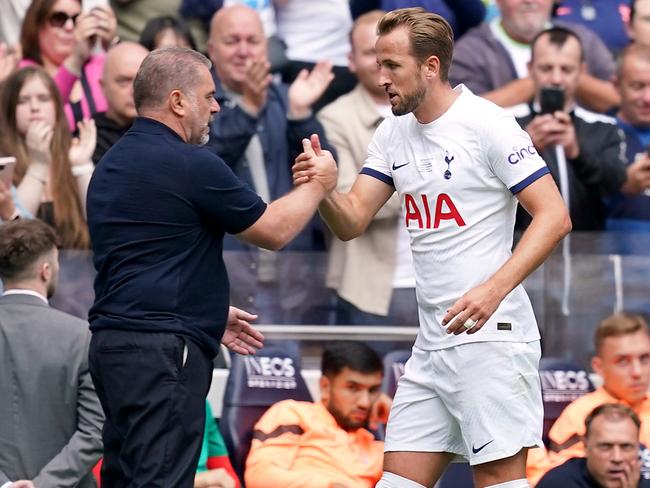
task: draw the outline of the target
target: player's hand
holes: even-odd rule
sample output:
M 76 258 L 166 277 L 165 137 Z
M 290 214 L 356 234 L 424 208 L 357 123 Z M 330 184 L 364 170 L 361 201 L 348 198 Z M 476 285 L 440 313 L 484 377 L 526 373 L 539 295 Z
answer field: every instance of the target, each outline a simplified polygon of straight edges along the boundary
M 289 116 L 296 118 L 304 118 L 308 116 L 311 110 L 312 105 L 320 98 L 334 78 L 332 71 L 332 63 L 328 60 L 320 60 L 311 71 L 305 69 L 301 70 L 297 77 L 290 86 L 288 91 L 289 105 Z
M 369 418 L 369 428 L 372 430 L 377 430 L 381 424 L 387 424 L 391 407 L 393 402 L 391 398 L 384 393 L 380 393 L 378 397 L 371 407 Z
M 260 112 L 266 103 L 267 98 L 268 88 L 272 80 L 272 76 L 270 73 L 270 63 L 266 59 L 262 60 L 249 60 L 249 64 L 247 68 L 247 75 L 243 81 L 242 94 L 242 104 L 248 110 L 256 114 Z
M 244 355 L 254 354 L 255 352 L 263 347 L 264 336 L 249 323 L 255 320 L 259 317 L 243 310 L 230 306 L 225 332 L 220 342 L 233 352 Z
M 471 334 L 478 332 L 495 311 L 505 296 L 489 281 L 471 289 L 456 301 L 447 312 L 442 321 L 442 325 L 447 327 L 447 333 L 458 335 L 464 332 Z M 476 322 L 472 327 L 466 328 L 464 324 L 469 319 Z
M 328 194 L 336 188 L 338 174 L 336 164 L 331 153 L 321 148 L 320 141 L 317 134 L 312 134 L 311 139 L 303 139 L 303 152 L 296 158 L 294 166 L 292 168 L 294 185 L 299 185 L 314 180 L 318 181 L 323 187 Z

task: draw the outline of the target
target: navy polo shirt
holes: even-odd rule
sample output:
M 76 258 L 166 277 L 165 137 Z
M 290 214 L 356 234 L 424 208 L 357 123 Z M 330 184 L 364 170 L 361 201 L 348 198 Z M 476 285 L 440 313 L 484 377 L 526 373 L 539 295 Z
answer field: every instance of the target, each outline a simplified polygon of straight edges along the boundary
M 89 313 L 90 328 L 94 331 L 109 329 L 177 333 L 190 336 L 212 354 L 216 355 L 226 322 L 229 303 L 229 282 L 222 256 L 222 243 L 225 232 L 235 234 L 243 231 L 259 219 L 267 205 L 236 176 L 222 160 L 207 148 L 186 143 L 166 125 L 148 118 L 137 118 L 131 128 L 102 158 L 91 179 L 87 200 L 88 222 L 97 274 L 95 281 L 95 302 Z

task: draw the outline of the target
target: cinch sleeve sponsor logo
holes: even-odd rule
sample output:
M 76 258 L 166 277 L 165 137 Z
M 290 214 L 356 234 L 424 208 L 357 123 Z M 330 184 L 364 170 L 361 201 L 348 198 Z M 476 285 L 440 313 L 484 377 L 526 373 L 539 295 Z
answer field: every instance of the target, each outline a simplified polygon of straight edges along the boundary
M 533 144 L 531 144 L 526 147 L 521 148 L 517 147 L 513 147 L 513 152 L 508 155 L 507 159 L 509 163 L 513 165 L 516 164 L 527 157 L 537 154 L 537 152 Z

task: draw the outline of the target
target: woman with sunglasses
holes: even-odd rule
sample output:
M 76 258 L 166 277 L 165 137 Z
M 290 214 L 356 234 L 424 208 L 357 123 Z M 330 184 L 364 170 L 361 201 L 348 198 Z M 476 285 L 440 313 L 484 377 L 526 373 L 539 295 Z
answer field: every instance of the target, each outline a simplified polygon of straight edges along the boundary
M 100 46 L 105 51 L 115 39 L 116 21 L 113 11 L 107 6 L 96 7 L 87 13 L 82 13 L 82 6 L 80 0 L 34 0 L 27 11 L 22 25 L 21 38 L 23 57 L 20 67 L 36 64 L 43 66 L 54 80 L 59 89 L 71 130 L 74 131 L 78 122 L 98 112 L 104 112 L 107 108 L 106 101 L 100 83 L 104 60 L 104 52 L 95 50 Z
M 27 210 L 54 227 L 57 231 L 62 249 L 89 249 L 89 239 L 85 216 L 85 198 L 93 167 L 91 160 L 96 141 L 96 131 L 94 121 L 88 120 L 78 123 L 79 137 L 73 139 L 68 129 L 58 88 L 42 66 L 29 66 L 14 72 L 4 82 L 0 97 L 0 152 L 16 158 L 13 181 L 17 188 L 18 196 Z

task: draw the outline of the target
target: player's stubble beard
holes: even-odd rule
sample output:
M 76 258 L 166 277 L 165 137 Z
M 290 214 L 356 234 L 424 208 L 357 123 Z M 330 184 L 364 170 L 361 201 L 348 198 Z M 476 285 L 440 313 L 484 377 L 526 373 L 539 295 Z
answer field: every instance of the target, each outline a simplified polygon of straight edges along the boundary
M 400 116 L 413 112 L 423 101 L 426 95 L 426 87 L 424 83 L 420 82 L 412 92 L 399 95 L 401 102 L 391 108 L 393 115 Z

